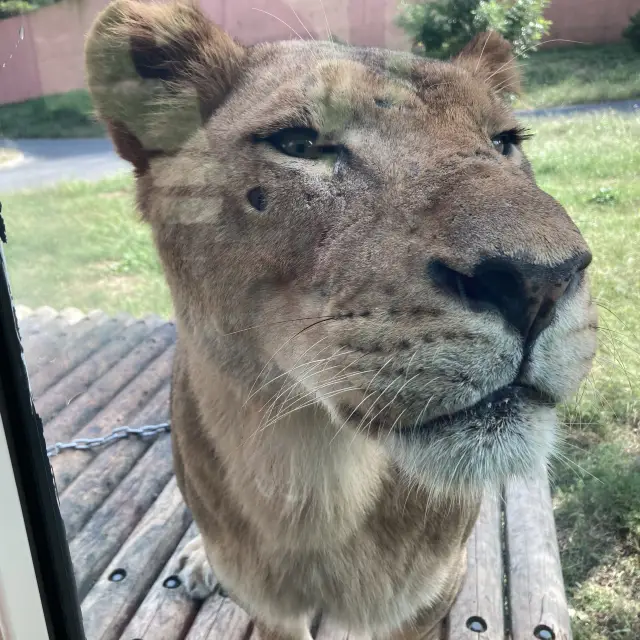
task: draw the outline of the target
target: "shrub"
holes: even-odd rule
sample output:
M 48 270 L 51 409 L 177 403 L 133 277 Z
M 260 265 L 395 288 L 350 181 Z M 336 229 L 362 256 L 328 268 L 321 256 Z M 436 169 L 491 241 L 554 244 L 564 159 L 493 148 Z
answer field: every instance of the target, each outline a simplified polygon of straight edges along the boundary
M 622 35 L 629 41 L 634 50 L 640 52 L 640 11 L 639 11 L 631 17 L 629 24 L 624 30 Z
M 6 18 L 31 12 L 39 8 L 56 2 L 58 0 L 0 0 L 0 19 Z
M 544 10 L 549 4 L 551 0 L 437 0 L 416 4 L 403 4 L 397 22 L 414 40 L 414 49 L 422 51 L 427 55 L 437 57 L 447 57 L 456 54 L 477 33 L 491 29 L 501 33 L 513 46 L 515 54 L 522 57 L 526 56 L 527 52 L 535 48 L 543 36 L 547 33 L 551 23 L 543 17 Z

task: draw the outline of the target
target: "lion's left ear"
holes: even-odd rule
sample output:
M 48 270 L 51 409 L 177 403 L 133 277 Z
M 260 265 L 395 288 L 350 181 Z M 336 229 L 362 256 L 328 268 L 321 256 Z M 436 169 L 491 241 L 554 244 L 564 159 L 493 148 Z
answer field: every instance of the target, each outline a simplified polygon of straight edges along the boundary
M 483 78 L 496 92 L 505 93 L 519 94 L 521 86 L 521 80 L 513 54 L 511 44 L 498 33 L 494 31 L 489 31 L 478 34 L 470 41 L 454 59 L 453 62 L 464 67 L 474 75 Z

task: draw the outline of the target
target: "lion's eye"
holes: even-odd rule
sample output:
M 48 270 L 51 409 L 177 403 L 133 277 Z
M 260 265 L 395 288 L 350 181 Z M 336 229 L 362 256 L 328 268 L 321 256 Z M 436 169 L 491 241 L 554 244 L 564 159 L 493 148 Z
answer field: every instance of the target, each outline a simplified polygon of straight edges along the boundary
M 307 128 L 287 128 L 270 135 L 264 139 L 281 152 L 294 157 L 306 159 L 317 159 L 328 153 L 335 153 L 336 149 L 335 145 L 323 145 L 318 143 L 318 134 L 315 130 Z
M 508 157 L 512 152 L 514 147 L 519 145 L 526 139 L 530 138 L 532 136 L 523 128 L 515 128 L 510 130 L 504 131 L 492 138 L 492 142 L 495 149 L 501 154 Z
M 504 132 L 494 137 L 493 136 L 492 141 L 493 145 L 496 151 L 502 155 L 507 156 L 512 152 L 514 144 L 516 144 L 509 132 Z

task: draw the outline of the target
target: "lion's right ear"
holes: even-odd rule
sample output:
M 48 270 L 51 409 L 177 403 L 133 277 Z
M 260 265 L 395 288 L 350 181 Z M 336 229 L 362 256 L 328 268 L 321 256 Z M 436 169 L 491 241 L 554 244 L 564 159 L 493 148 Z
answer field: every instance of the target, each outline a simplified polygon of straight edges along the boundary
M 513 55 L 511 44 L 503 37 L 494 30 L 477 34 L 462 50 L 454 59 L 455 63 L 465 67 L 474 75 L 481 77 L 498 93 L 519 93 L 521 81 L 518 66 Z
M 231 90 L 241 73 L 247 50 L 211 22 L 194 4 L 182 1 L 160 4 L 142 2 L 138 0 L 116 0 L 98 16 L 88 35 L 85 54 L 88 85 L 98 116 L 106 123 L 118 152 L 140 171 L 146 170 L 151 155 L 175 151 L 202 126 Z

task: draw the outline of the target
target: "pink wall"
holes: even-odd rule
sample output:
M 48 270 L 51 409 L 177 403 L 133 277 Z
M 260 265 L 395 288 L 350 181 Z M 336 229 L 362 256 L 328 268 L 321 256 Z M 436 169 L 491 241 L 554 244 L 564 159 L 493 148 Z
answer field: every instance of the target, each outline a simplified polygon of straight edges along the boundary
M 622 30 L 628 25 L 630 17 L 640 10 L 640 0 L 553 0 L 545 15 L 554 23 L 549 38 L 558 38 L 588 43 L 595 43 L 614 42 L 620 40 Z
M 0 21 L 0 104 L 22 101 L 31 98 L 77 89 L 84 87 L 83 56 L 84 35 L 98 11 L 107 4 L 109 0 L 83 0 L 79 2 L 64 1 L 23 16 L 19 16 Z M 24 30 L 24 40 L 20 41 L 18 36 L 21 26 Z
M 15 17 L 0 22 L 0 103 L 9 103 L 35 97 L 41 96 L 41 87 L 37 51 L 33 39 L 33 32 L 29 27 L 29 22 L 27 18 Z M 19 40 L 19 34 L 22 26 L 24 30 L 24 40 Z
M 84 87 L 83 66 L 83 37 L 97 13 L 109 0 L 64 1 L 24 16 L 0 21 L 0 104 L 23 101 L 30 98 L 64 92 Z M 303 37 L 326 38 L 328 23 L 334 35 L 353 44 L 380 46 L 397 49 L 409 49 L 408 39 L 393 23 L 399 0 L 200 0 L 205 11 L 217 22 L 245 44 L 294 37 L 293 29 Z M 640 9 L 640 0 L 553 0 L 547 16 L 555 23 L 550 37 L 596 43 L 618 40 L 630 16 Z M 25 40 L 17 41 L 20 26 L 24 27 Z

